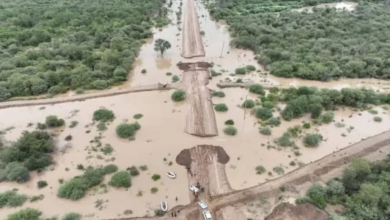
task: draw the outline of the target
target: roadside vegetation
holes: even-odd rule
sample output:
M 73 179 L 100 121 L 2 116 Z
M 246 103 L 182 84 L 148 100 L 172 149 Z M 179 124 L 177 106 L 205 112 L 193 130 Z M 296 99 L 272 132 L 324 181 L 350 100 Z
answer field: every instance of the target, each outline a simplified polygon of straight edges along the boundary
M 297 199 L 295 203 L 303 203 L 308 202 L 312 203 L 322 210 L 328 205 L 342 205 L 345 209 L 341 216 L 338 215 L 340 214 L 330 213 L 331 220 L 350 220 L 354 219 L 359 220 L 382 220 L 390 218 L 390 214 L 387 209 L 390 205 L 389 194 L 389 178 L 390 156 L 385 159 L 380 161 L 376 161 L 371 163 L 362 158 L 357 158 L 352 160 L 348 167 L 344 169 L 342 176 L 331 180 L 325 184 L 315 183 L 307 192 L 306 197 Z
M 47 93 L 53 95 L 71 90 L 81 91 L 89 89 L 105 89 L 127 80 L 128 74 L 143 42 L 152 36 L 151 27 L 168 24 L 170 20 L 166 18 L 167 10 L 164 6 L 165 0 L 126 1 L 114 0 L 103 4 L 94 1 L 70 2 L 63 0 L 49 2 L 40 0 L 34 2 L 23 0 L 14 1 L 4 0 L 1 4 L 1 8 L 7 11 L 1 15 L 2 27 L 0 38 L 1 45 L 0 54 L 0 102 L 13 97 L 38 95 Z
M 314 8 L 313 13 L 295 12 L 289 10 L 305 6 L 314 6 L 321 3 L 336 2 L 335 0 L 320 0 L 266 1 L 258 0 L 248 1 L 234 0 L 228 1 L 218 0 L 209 2 L 208 7 L 212 16 L 216 19 L 223 19 L 227 21 L 233 38 L 231 44 L 236 47 L 250 49 L 257 54 L 256 58 L 258 62 L 270 70 L 271 74 L 282 77 L 295 77 L 312 80 L 327 81 L 342 78 L 371 78 L 390 79 L 390 65 L 387 53 L 390 49 L 390 45 L 385 43 L 390 33 L 390 29 L 382 24 L 389 24 L 390 16 L 388 12 L 390 8 L 387 1 L 365 2 L 360 1 L 355 11 L 339 10 L 332 8 Z M 361 22 L 361 17 L 365 18 L 367 22 Z M 246 71 L 239 69 L 240 74 Z M 344 22 L 330 22 L 336 20 Z

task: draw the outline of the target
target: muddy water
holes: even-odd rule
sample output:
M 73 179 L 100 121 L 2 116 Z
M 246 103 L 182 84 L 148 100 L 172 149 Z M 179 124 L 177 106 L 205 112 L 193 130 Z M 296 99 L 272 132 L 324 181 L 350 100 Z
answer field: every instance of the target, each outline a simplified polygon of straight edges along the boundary
M 198 138 L 184 133 L 183 128 L 185 123 L 186 107 L 183 103 L 176 104 L 170 101 L 171 92 L 152 92 L 129 94 L 77 102 L 45 106 L 41 111 L 39 106 L 33 107 L 12 108 L 0 110 L 0 130 L 13 126 L 16 127 L 5 134 L 5 139 L 12 141 L 17 139 L 22 131 L 28 129 L 26 124 L 43 122 L 46 116 L 54 114 L 65 119 L 68 124 L 74 119 L 80 123 L 76 128 L 65 127 L 57 139 L 59 148 L 63 149 L 67 142 L 63 141 L 66 135 L 72 135 L 71 148 L 64 154 L 56 154 L 55 159 L 57 164 L 52 171 L 47 171 L 39 175 L 34 175 L 31 181 L 25 184 L 0 183 L 0 191 L 18 188 L 20 193 L 31 195 L 45 194 L 44 200 L 34 203 L 27 203 L 24 207 L 33 207 L 39 209 L 48 216 L 59 215 L 73 211 L 88 216 L 84 219 L 113 218 L 119 216 L 127 209 L 133 210 L 133 216 L 153 215 L 153 210 L 157 208 L 160 201 L 167 200 L 170 206 L 189 204 L 188 183 L 184 168 L 174 163 L 171 167 L 166 163 L 170 161 L 174 162 L 175 156 L 183 149 L 192 147 L 199 144 L 208 144 L 222 146 L 231 157 L 231 161 L 226 165 L 228 178 L 233 188 L 239 189 L 254 185 L 277 176 L 255 175 L 255 166 L 262 165 L 269 170 L 276 166 L 283 166 L 287 172 L 293 169 L 289 167 L 290 161 L 295 160 L 307 163 L 364 138 L 377 134 L 389 129 L 389 112 L 378 108 L 379 114 L 383 119 L 382 123 L 372 122 L 373 115 L 365 112 L 360 116 L 356 113 L 349 117 L 352 112 L 346 110 L 336 114 L 336 121 L 344 120 L 346 128 L 335 128 L 334 124 L 317 127 L 326 140 L 316 149 L 303 148 L 300 140 L 296 140 L 297 145 L 301 147 L 302 156 L 295 157 L 290 149 L 277 150 L 267 149 L 264 145 L 281 135 L 289 127 L 302 123 L 301 120 L 283 122 L 281 126 L 274 129 L 272 137 L 266 137 L 259 134 L 255 118 L 238 106 L 247 98 L 257 98 L 244 89 L 225 89 L 226 98 L 213 98 L 213 103 L 227 103 L 229 112 L 215 114 L 220 135 L 213 138 Z M 133 165 L 147 165 L 149 170 L 132 179 L 132 187 L 127 191 L 108 187 L 106 194 L 101 188 L 97 193 L 92 191 L 84 198 L 77 202 L 57 198 L 56 193 L 59 186 L 59 178 L 65 180 L 82 173 L 76 169 L 77 164 L 96 166 L 109 164 L 114 163 L 122 170 Z M 102 144 L 110 143 L 114 149 L 112 155 L 105 156 L 101 153 L 93 152 L 89 153 L 90 142 L 98 133 L 95 126 L 85 127 L 92 122 L 93 111 L 101 107 L 112 109 L 117 117 L 103 134 Z M 115 126 L 126 120 L 130 122 L 136 121 L 131 117 L 139 112 L 145 116 L 138 120 L 142 127 L 136 135 L 136 141 L 125 141 L 118 138 L 115 133 Z M 233 137 L 223 134 L 224 122 L 229 119 L 234 119 L 239 134 Z M 38 180 L 46 180 L 50 186 L 40 190 L 35 187 Z M 102 212 L 95 207 L 95 202 L 99 199 L 106 201 Z M 175 180 L 169 179 L 163 174 L 168 171 L 175 171 L 178 176 Z M 0 213 L 1 219 L 18 209 L 3 209 Z M 161 180 L 154 182 L 150 176 L 156 173 L 162 176 Z M 151 187 L 159 187 L 159 192 L 155 194 L 150 193 Z M 350 133 L 345 129 L 350 126 L 354 126 L 354 130 Z M 70 118 L 73 110 L 80 110 L 77 114 Z M 143 190 L 143 196 L 138 197 L 137 192 Z M 112 157 L 116 159 L 112 162 L 105 162 Z M 342 137 L 340 133 L 346 133 L 347 137 Z M 174 200 L 177 195 L 180 201 Z M 105 183 L 110 179 L 106 176 Z M 87 135 L 86 130 L 92 130 Z M 162 161 L 167 157 L 167 162 Z
M 322 8 L 327 7 L 331 7 L 335 8 L 339 10 L 343 10 L 352 11 L 355 9 L 358 4 L 359 3 L 353 2 L 338 2 L 336 3 L 331 3 L 321 4 L 315 7 Z M 294 11 L 301 12 L 306 11 L 312 14 L 314 6 L 313 8 L 313 6 L 309 7 L 305 7 L 297 9 L 293 9 L 292 11 Z

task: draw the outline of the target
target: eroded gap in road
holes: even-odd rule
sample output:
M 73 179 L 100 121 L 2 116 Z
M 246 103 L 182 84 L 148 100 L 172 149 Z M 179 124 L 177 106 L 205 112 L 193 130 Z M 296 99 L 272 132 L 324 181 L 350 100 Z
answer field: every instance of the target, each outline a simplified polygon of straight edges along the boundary
M 229 157 L 223 148 L 218 146 L 204 145 L 199 145 L 189 149 L 183 150 L 176 158 L 176 162 L 181 165 L 186 167 L 190 184 L 196 184 L 198 183 L 204 187 L 204 191 L 195 196 L 192 192 L 190 193 L 191 201 L 194 202 L 201 200 L 205 201 L 208 205 L 209 212 L 213 213 L 214 219 L 223 220 L 245 220 L 245 215 L 240 211 L 238 211 L 232 207 L 224 207 L 216 210 L 211 198 L 218 195 L 231 192 L 233 191 L 228 181 L 225 170 L 225 165 L 230 159 Z M 196 220 L 201 218 L 197 217 L 192 219 Z

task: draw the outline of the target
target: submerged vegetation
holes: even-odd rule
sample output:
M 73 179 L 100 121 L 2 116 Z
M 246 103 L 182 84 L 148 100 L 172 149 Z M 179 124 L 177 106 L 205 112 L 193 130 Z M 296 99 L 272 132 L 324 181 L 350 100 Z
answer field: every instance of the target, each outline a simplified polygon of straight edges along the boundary
M 54 149 L 55 145 L 54 141 L 50 134 L 44 131 L 34 131 L 32 132 L 24 131 L 19 139 L 10 146 L 6 148 L 0 149 L 0 181 L 14 181 L 22 183 L 28 181 L 30 177 L 29 171 L 35 171 L 33 170 L 42 171 L 46 167 L 50 165 L 53 161 L 50 153 L 52 153 Z
M 2 27 L 0 31 L 0 102 L 12 97 L 38 95 L 48 93 L 52 95 L 65 92 L 69 90 L 104 89 L 127 80 L 128 74 L 144 40 L 152 36 L 151 28 L 155 25 L 159 26 L 167 23 L 166 15 L 168 10 L 163 6 L 165 0 L 147 0 L 141 1 L 131 0 L 125 1 L 115 0 L 103 3 L 94 1 L 71 2 L 63 0 L 51 1 L 38 0 L 33 2 L 22 0 L 15 1 L 3 0 L 0 6 L 3 12 L 0 16 Z
M 223 0 L 218 0 L 208 5 L 212 16 L 217 19 L 223 19 L 228 22 L 233 38 L 231 44 L 239 48 L 251 49 L 257 54 L 256 58 L 259 63 L 270 69 L 270 73 L 276 76 L 287 77 L 295 77 L 312 80 L 327 81 L 343 77 L 350 78 L 390 78 L 390 65 L 388 53 L 390 46 L 387 42 L 390 35 L 390 30 L 388 26 L 390 18 L 388 1 L 360 2 L 354 11 L 342 10 L 331 8 L 314 8 L 312 13 L 291 11 L 290 9 L 306 6 L 314 6 L 321 3 L 336 2 L 335 0 L 314 0 L 270 1 L 254 0 L 250 1 L 232 0 L 227 2 Z

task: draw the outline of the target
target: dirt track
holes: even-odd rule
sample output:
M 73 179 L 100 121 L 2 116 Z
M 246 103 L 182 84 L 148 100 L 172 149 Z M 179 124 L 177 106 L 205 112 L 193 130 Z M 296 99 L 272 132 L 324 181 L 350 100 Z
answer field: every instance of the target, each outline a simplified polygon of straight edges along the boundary
M 199 57 L 205 56 L 205 52 L 200 33 L 200 29 L 199 24 L 197 12 L 194 4 L 193 0 L 188 0 L 187 3 L 186 7 L 186 11 L 184 19 L 183 34 L 182 33 L 183 38 L 182 51 L 182 55 L 184 58 L 188 58 Z
M 34 106 L 39 105 L 46 105 L 64 103 L 69 102 L 84 101 L 88 99 L 100 98 L 125 94 L 132 93 L 142 92 L 158 90 L 168 90 L 178 88 L 178 86 L 167 85 L 166 87 L 161 87 L 157 85 L 149 85 L 145 86 L 135 87 L 129 89 L 105 91 L 94 93 L 85 94 L 81 94 L 76 96 L 51 98 L 45 99 L 14 101 L 0 102 L 0 109 L 16 107 Z
M 299 185 L 321 179 L 325 181 L 330 178 L 329 173 L 337 171 L 336 174 L 340 174 L 340 167 L 344 167 L 351 159 L 359 157 L 366 157 L 374 153 L 379 153 L 379 157 L 367 159 L 381 159 L 387 156 L 383 151 L 390 151 L 390 131 L 388 131 L 378 135 L 367 139 L 343 149 L 314 162 L 301 167 L 296 170 L 290 172 L 285 175 L 278 178 L 253 187 L 242 190 L 229 192 L 215 196 L 212 196 L 209 204 L 216 213 L 215 219 L 218 220 L 222 219 L 225 220 L 229 219 L 234 220 L 238 217 L 223 217 L 221 213 L 226 212 L 224 215 L 229 215 L 235 211 L 234 209 L 229 209 L 229 206 L 243 202 L 256 200 L 262 196 L 267 196 L 277 194 L 279 194 L 279 187 L 288 185 L 290 186 Z M 197 204 L 193 203 L 184 207 L 180 207 L 180 214 L 177 219 L 199 220 L 199 212 Z M 139 218 L 123 218 L 123 220 L 138 219 L 170 219 L 172 218 L 168 215 L 161 217 Z M 213 183 L 209 183 L 209 188 L 213 188 Z M 187 153 L 187 157 L 192 154 Z M 174 208 L 173 210 L 178 210 Z
M 187 115 L 185 128 L 185 132 L 192 135 L 203 137 L 209 137 L 218 135 L 218 131 L 210 92 L 206 85 L 209 79 L 209 72 L 206 70 L 195 70 L 184 72 L 183 76 L 182 81 L 183 86 L 185 86 L 186 90 L 188 110 Z

